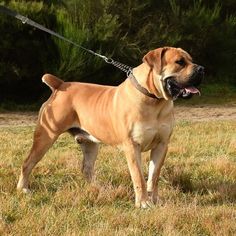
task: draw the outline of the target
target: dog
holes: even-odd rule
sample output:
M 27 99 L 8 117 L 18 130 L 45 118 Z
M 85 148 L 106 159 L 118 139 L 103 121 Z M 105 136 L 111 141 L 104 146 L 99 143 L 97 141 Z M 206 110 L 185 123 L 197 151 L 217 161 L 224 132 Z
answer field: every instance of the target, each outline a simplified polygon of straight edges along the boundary
M 173 107 L 173 101 L 178 98 L 189 98 L 194 94 L 200 93 L 198 89 L 204 74 L 204 67 L 193 63 L 191 56 L 181 48 L 164 47 L 150 51 L 144 56 L 141 64 L 133 69 L 131 76 L 118 86 L 105 86 L 93 84 L 74 82 L 64 82 L 60 79 L 50 74 L 45 74 L 42 79 L 52 90 L 51 96 L 41 107 L 31 150 L 28 156 L 23 163 L 17 188 L 25 192 L 29 192 L 29 175 L 34 167 L 63 132 L 70 132 L 81 147 L 83 154 L 82 173 L 88 181 L 92 181 L 94 172 L 94 165 L 98 152 L 99 142 L 120 147 L 125 153 L 135 193 L 135 206 L 139 208 L 150 208 L 158 201 L 158 179 L 167 151 L 168 145 L 174 124 Z M 151 150 L 147 184 L 145 181 L 141 166 L 141 153 Z

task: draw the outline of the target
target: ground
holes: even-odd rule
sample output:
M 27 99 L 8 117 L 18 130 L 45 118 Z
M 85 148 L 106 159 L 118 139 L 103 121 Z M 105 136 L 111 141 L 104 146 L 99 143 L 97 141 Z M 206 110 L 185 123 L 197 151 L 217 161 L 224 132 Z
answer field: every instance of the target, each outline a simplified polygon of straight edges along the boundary
M 69 134 L 63 134 L 57 141 L 33 171 L 30 180 L 31 194 L 25 195 L 15 190 L 23 160 L 26 158 L 32 144 L 33 131 L 37 118 L 37 112 L 0 112 L 0 235 L 26 236 L 31 235 L 64 236 L 87 235 L 115 235 L 119 236 L 128 235 L 151 235 L 160 235 L 167 236 L 172 235 L 187 236 L 236 235 L 236 132 L 236 105 L 228 105 L 203 105 L 185 106 L 177 104 L 175 108 L 176 123 L 171 139 L 166 159 L 162 169 L 159 184 L 160 203 L 151 210 L 145 210 L 134 209 L 134 193 L 124 153 L 119 150 L 107 145 L 101 145 L 95 167 L 96 178 L 92 184 L 87 184 L 80 171 L 82 164 L 82 152 L 78 145 Z M 149 153 L 144 153 L 142 157 L 143 170 L 146 178 L 148 169 Z
M 220 105 L 219 106 L 215 105 L 204 105 L 186 106 L 182 106 L 180 105 L 175 107 L 175 117 L 176 121 L 184 120 L 191 121 L 202 121 L 225 120 L 236 120 L 236 106 L 230 105 L 229 106 L 225 105 L 224 106 Z M 0 127 L 15 125 L 18 126 L 33 125 L 36 123 L 37 119 L 37 112 L 3 112 L 1 113 L 0 114 Z

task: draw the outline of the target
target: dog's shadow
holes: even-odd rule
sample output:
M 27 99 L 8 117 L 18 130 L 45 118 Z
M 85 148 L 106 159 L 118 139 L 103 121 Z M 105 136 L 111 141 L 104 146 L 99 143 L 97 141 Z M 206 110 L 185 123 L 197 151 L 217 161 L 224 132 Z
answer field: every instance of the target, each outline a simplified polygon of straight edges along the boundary
M 223 180 L 217 179 L 212 178 L 212 176 L 205 176 L 205 178 L 201 177 L 195 176 L 191 173 L 184 171 L 179 172 L 174 174 L 174 175 L 167 172 L 163 177 L 168 185 L 172 188 L 177 189 L 181 192 L 185 194 L 196 195 L 203 198 L 210 204 L 214 203 L 219 204 L 227 202 L 236 203 L 236 182 L 232 181 Z

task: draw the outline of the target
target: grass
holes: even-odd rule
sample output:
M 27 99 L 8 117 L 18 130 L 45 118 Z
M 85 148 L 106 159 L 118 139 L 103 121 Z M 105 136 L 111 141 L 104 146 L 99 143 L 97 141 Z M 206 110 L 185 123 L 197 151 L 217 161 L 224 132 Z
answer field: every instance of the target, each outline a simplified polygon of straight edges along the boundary
M 32 194 L 28 195 L 17 193 L 16 186 L 22 162 L 29 150 L 32 140 L 33 127 L 11 127 L 0 129 L 0 235 L 121 235 L 236 235 L 236 146 L 236 123 L 232 121 L 194 122 L 181 121 L 177 123 L 171 140 L 168 154 L 161 174 L 159 192 L 163 203 L 150 210 L 134 209 L 134 195 L 125 158 L 122 152 L 109 146 L 102 145 L 96 165 L 96 181 L 90 185 L 85 182 L 80 172 L 81 164 L 81 151 L 68 134 L 63 135 L 60 138 L 34 170 L 31 177 L 31 184 Z M 144 153 L 143 158 L 145 174 L 147 174 L 148 153 Z

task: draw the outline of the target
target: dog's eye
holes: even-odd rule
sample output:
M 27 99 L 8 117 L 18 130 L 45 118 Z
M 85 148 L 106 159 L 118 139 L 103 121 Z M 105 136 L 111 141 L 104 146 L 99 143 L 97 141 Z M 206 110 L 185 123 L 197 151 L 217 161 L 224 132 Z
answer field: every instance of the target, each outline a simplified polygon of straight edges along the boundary
M 176 64 L 177 64 L 181 66 L 184 66 L 185 65 L 185 61 L 182 59 L 178 60 L 177 59 Z

